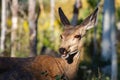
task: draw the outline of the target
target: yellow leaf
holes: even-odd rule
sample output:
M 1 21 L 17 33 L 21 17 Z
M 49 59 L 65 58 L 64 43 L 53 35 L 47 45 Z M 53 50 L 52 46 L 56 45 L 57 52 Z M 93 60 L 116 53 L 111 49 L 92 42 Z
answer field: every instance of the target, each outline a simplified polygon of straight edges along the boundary
M 29 22 L 25 21 L 23 23 L 23 29 L 26 31 L 24 32 L 29 32 L 28 23 Z

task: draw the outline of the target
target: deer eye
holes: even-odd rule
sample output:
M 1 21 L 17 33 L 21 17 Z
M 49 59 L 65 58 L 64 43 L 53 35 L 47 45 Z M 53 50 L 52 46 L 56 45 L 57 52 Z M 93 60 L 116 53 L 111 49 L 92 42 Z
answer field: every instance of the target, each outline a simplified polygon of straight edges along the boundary
M 73 37 L 81 39 L 81 35 L 76 35 Z

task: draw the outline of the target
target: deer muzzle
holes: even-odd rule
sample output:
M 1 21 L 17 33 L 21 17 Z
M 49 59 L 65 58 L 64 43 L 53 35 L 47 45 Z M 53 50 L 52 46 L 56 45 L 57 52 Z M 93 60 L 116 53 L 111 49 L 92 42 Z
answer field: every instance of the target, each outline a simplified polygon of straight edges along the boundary
M 73 52 L 69 52 L 64 48 L 59 48 L 59 51 L 61 55 L 61 57 L 67 59 L 69 56 L 74 54 L 78 52 L 78 50 L 72 51 Z

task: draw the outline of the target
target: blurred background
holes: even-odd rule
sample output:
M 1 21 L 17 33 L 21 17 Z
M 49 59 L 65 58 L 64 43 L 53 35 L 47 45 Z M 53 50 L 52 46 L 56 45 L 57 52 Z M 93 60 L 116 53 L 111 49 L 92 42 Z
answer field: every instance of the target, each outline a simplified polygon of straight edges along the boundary
M 81 59 L 81 61 L 78 73 L 79 79 L 84 80 L 120 80 L 120 65 L 119 61 L 120 57 L 120 49 L 119 51 L 120 45 L 120 0 L 0 0 L 0 32 L 0 56 L 15 57 L 33 57 L 41 54 L 45 54 L 53 56 L 60 56 L 58 51 L 60 43 L 60 37 L 59 37 L 63 30 L 63 26 L 60 21 L 58 14 L 58 8 L 61 7 L 66 15 L 73 26 L 80 24 L 97 6 L 99 6 L 99 10 L 97 24 L 95 28 L 90 30 L 82 40 Z

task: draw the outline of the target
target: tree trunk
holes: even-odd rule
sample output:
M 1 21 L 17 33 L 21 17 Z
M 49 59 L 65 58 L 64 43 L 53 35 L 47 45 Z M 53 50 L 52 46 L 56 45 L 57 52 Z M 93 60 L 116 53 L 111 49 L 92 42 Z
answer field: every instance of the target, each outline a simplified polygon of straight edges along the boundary
M 102 68 L 102 71 L 106 74 L 111 75 L 111 80 L 117 80 L 117 61 L 116 50 L 115 46 L 116 42 L 115 35 L 115 13 L 114 0 L 108 1 L 110 0 L 105 0 L 104 3 L 104 9 L 103 24 L 103 29 L 102 44 L 102 60 L 103 60 L 108 63 L 111 63 L 107 65 L 103 65 L 106 66 Z M 111 65 L 112 63 L 112 67 Z
M 6 0 L 2 0 L 2 10 L 1 19 L 2 17 L 1 22 L 1 34 L 0 47 L 0 52 L 4 52 L 5 50 L 5 42 L 6 28 Z
M 15 57 L 16 47 L 16 36 L 17 38 L 16 32 L 18 25 L 17 26 L 18 19 L 17 15 L 18 11 L 18 0 L 12 0 L 12 27 L 11 31 L 12 29 L 11 36 L 11 57 Z
M 29 0 L 29 7 L 28 12 L 29 18 L 29 22 L 30 36 L 30 55 L 28 56 L 32 57 L 37 55 L 37 25 L 35 21 L 36 21 L 36 16 L 35 15 L 37 14 L 35 14 L 36 0 Z
M 82 6 L 81 0 L 76 0 L 74 6 L 73 13 L 73 17 L 71 23 L 73 26 L 76 26 L 78 21 L 79 9 L 83 7 Z
M 54 2 L 55 4 L 54 0 L 50 0 L 51 7 L 50 18 L 51 19 L 50 22 L 51 20 L 50 25 L 51 28 L 50 28 L 53 32 L 54 28 L 54 5 L 55 7 Z
M 112 69 L 111 80 L 117 80 L 117 70 L 118 72 L 117 67 L 117 59 L 116 46 L 116 35 L 115 22 L 115 1 L 113 0 L 111 0 L 111 4 L 109 4 L 113 6 L 109 6 L 112 8 L 109 10 L 113 10 L 111 12 L 111 21 L 112 19 L 111 23 L 112 21 L 111 26 L 111 41 L 112 55 L 111 59 L 112 57 L 111 61 L 112 65 L 111 67 L 112 67 L 111 71 Z

